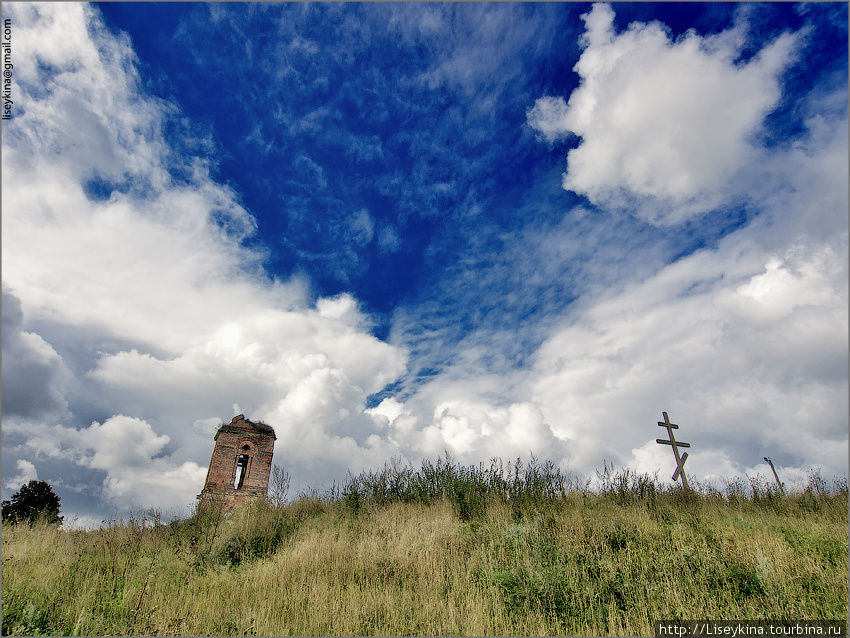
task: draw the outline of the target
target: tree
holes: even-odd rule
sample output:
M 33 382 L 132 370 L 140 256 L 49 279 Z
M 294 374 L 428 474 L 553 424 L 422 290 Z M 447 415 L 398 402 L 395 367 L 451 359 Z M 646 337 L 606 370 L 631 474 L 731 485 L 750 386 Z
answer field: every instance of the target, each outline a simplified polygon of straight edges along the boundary
M 290 475 L 285 469 L 278 465 L 274 465 L 271 474 L 271 483 L 269 491 L 269 496 L 272 504 L 276 507 L 280 507 L 285 504 L 290 484 Z
M 49 524 L 60 525 L 64 517 L 60 516 L 60 497 L 55 494 L 51 486 L 46 481 L 31 480 L 8 500 L 2 502 L 2 518 L 12 523 L 21 522 L 26 522 L 31 525 L 42 515 Z

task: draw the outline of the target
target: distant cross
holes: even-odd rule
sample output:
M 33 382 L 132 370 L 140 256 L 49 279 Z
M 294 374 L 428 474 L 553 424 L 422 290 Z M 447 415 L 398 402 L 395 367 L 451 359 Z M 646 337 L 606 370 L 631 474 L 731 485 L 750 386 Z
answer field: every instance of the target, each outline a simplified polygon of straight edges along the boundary
M 785 495 L 784 488 L 782 484 L 779 479 L 774 466 L 771 459 L 767 457 L 763 457 L 765 461 L 769 464 L 772 470 L 781 493 L 783 496 Z
M 681 477 L 683 488 L 689 489 L 688 483 L 683 468 L 684 464 L 688 457 L 688 453 L 686 452 L 680 456 L 678 447 L 690 447 L 690 444 L 676 441 L 673 434 L 673 429 L 678 429 L 679 426 L 670 422 L 667 412 L 663 412 L 664 422 L 657 422 L 658 426 L 666 427 L 669 435 L 669 440 L 660 439 L 656 439 L 657 444 L 666 444 L 672 446 L 677 465 L 676 469 L 672 477 L 673 482 Z

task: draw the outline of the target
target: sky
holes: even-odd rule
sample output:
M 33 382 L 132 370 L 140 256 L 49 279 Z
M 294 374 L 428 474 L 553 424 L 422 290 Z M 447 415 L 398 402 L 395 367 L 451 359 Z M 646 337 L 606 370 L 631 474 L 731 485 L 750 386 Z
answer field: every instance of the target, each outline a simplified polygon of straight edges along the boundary
M 292 475 L 292 494 L 308 486 L 320 489 L 393 459 L 414 463 L 448 453 L 464 464 L 532 455 L 589 479 L 606 462 L 670 480 L 676 463 L 656 424 L 665 410 L 691 447 L 685 468 L 691 484 L 770 474 L 763 457 L 771 457 L 783 482 L 799 486 L 813 467 L 828 478 L 846 475 L 848 463 L 848 19 L 846 3 L 399 3 L 127 3 L 5 3 L 2 18 L 11 20 L 12 118 L 2 122 L 2 498 L 35 477 L 54 486 L 69 524 L 88 525 L 152 508 L 177 516 L 188 512 L 202 489 L 217 427 L 240 413 L 276 428 L 275 461 Z

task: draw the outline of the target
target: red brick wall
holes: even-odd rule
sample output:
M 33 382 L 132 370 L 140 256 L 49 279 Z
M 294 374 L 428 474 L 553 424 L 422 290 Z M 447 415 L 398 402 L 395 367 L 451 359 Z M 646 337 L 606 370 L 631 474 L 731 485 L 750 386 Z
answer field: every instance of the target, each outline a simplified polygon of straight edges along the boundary
M 235 419 L 226 429 L 235 431 L 224 431 L 223 427 L 217 434 L 204 488 L 199 496 L 202 500 L 229 501 L 243 500 L 247 496 L 267 496 L 275 438 L 271 435 L 257 431 L 252 423 L 243 419 Z M 249 457 L 245 474 L 241 488 L 237 490 L 233 488 L 237 463 L 237 459 L 243 453 Z M 248 446 L 247 450 L 242 448 Z

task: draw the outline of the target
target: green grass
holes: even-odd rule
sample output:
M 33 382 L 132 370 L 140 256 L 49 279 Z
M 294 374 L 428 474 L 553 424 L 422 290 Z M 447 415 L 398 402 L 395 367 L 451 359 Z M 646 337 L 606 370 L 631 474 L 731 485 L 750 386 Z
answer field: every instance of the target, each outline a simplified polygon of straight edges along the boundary
M 445 458 L 416 470 L 396 464 L 357 477 L 319 497 L 304 496 L 282 507 L 257 502 L 228 514 L 213 509 L 201 510 L 189 519 L 162 524 L 157 517 L 115 521 L 93 531 L 62 531 L 48 525 L 3 525 L 3 633 L 38 635 L 442 635 L 650 635 L 659 618 L 772 619 L 842 619 L 847 614 L 847 482 L 829 488 L 816 474 L 805 492 L 782 497 L 764 484 L 730 484 L 724 492 L 702 487 L 690 493 L 660 485 L 651 477 L 603 468 L 598 493 L 546 463 L 461 467 Z

